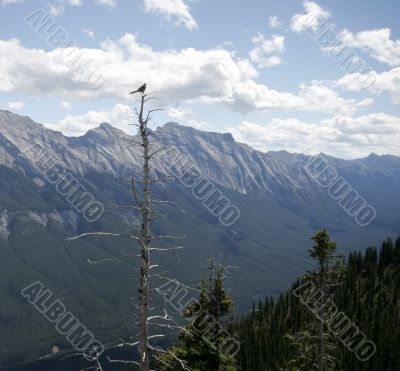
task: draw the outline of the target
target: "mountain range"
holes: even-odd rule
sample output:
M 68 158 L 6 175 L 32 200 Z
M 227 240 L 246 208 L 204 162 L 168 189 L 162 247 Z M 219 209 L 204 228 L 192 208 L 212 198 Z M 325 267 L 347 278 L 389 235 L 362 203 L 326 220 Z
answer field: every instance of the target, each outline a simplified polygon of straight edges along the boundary
M 253 300 L 278 294 L 309 267 L 307 252 L 311 244 L 309 237 L 317 230 L 327 227 L 342 253 L 365 247 L 368 243 L 377 243 L 388 236 L 398 236 L 400 228 L 400 157 L 371 155 L 363 159 L 345 160 L 325 155 L 294 154 L 283 151 L 263 153 L 237 141 L 228 133 L 205 132 L 171 122 L 154 130 L 154 158 L 152 175 L 159 179 L 175 176 L 173 180 L 155 185 L 155 192 L 161 199 L 176 202 L 180 207 L 164 206 L 162 218 L 154 222 L 153 228 L 159 234 L 185 235 L 184 249 L 155 256 L 155 262 L 185 284 L 195 285 L 205 272 L 208 255 L 216 256 L 230 267 L 227 284 L 239 312 L 248 309 Z M 2 273 L 0 319 L 0 365 L 28 360 L 49 353 L 55 345 L 61 349 L 67 349 L 68 345 L 50 324 L 25 301 L 19 291 L 36 280 L 42 281 L 97 337 L 107 341 L 131 335 L 134 330 L 133 312 L 136 289 L 137 264 L 135 258 L 93 265 L 93 259 L 107 259 L 132 252 L 132 242 L 109 238 L 87 238 L 71 241 L 65 239 L 80 233 L 96 231 L 125 232 L 137 228 L 138 220 L 129 209 L 115 206 L 132 204 L 132 191 L 125 179 L 132 175 L 140 177 L 141 164 L 140 149 L 136 144 L 139 138 L 104 123 L 80 137 L 69 137 L 8 111 L 0 111 L 0 268 Z M 88 221 L 49 179 L 43 166 L 43 159 L 52 161 L 104 206 L 98 219 Z M 221 214 L 212 211 L 202 195 L 208 188 L 222 197 L 237 211 L 234 223 L 221 222 Z M 176 177 L 179 163 L 191 169 Z M 338 196 L 342 184 L 352 199 Z

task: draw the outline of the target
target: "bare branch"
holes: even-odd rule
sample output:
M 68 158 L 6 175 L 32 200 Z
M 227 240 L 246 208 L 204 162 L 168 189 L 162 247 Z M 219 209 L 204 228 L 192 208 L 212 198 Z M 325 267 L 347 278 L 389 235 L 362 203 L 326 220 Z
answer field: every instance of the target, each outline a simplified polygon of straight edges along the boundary
M 135 361 L 118 360 L 114 360 L 112 359 L 108 356 L 107 355 L 107 359 L 109 363 L 120 363 L 124 364 L 139 365 L 139 363 Z
M 151 184 L 158 182 L 166 181 L 167 180 L 175 179 L 178 177 L 174 176 L 167 176 L 163 178 L 152 179 L 154 180 L 150 181 Z
M 83 237 L 90 236 L 101 236 L 116 237 L 129 238 L 134 239 L 139 241 L 140 240 L 138 237 L 130 235 L 118 234 L 118 233 L 98 232 L 91 232 L 87 233 L 84 233 L 74 237 L 66 238 L 67 241 L 75 240 L 79 239 Z
M 127 205 L 113 205 L 111 206 L 105 209 L 113 210 L 114 209 L 128 209 L 141 210 L 140 207 Z
M 101 263 L 114 261 L 121 260 L 126 259 L 124 258 L 135 256 L 135 257 L 139 257 L 142 255 L 134 254 L 126 254 L 128 255 L 123 255 L 118 257 L 101 259 L 99 260 L 91 260 L 90 258 L 86 260 L 91 264 L 99 264 Z
M 186 238 L 185 234 L 184 236 L 180 236 L 164 235 L 165 236 L 161 235 L 154 235 L 153 238 L 156 239 L 184 239 Z
M 184 249 L 184 246 L 179 246 L 179 247 L 163 248 L 156 248 L 154 247 L 149 249 L 152 251 L 170 251 Z
M 153 158 L 156 154 L 161 152 L 165 150 L 166 148 L 171 147 L 169 146 L 167 147 L 163 147 L 149 154 L 149 158 Z M 154 144 L 155 142 L 159 143 L 161 142 L 155 141 L 154 140 Z
M 191 369 L 186 366 L 186 362 L 180 359 L 172 352 L 167 350 L 163 350 L 162 348 L 158 347 L 152 347 L 151 346 L 152 350 L 162 353 L 171 355 L 181 366 L 183 370 L 187 371 L 191 371 Z M 171 367 L 172 366 L 168 364 L 156 356 L 154 355 L 153 357 L 163 364 L 169 367 Z

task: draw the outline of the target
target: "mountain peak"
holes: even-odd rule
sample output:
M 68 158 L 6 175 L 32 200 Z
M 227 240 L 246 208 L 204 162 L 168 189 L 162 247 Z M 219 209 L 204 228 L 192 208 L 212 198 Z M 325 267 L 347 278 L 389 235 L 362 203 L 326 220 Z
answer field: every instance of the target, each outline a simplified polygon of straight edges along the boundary
M 16 114 L 8 110 L 0 110 L 0 118 L 4 123 L 14 127 L 16 125 L 25 125 L 27 124 L 32 125 L 38 128 L 43 128 L 43 125 L 35 122 L 29 117 Z
M 82 136 L 88 138 L 94 137 L 99 138 L 100 138 L 105 141 L 109 141 L 117 138 L 124 137 L 128 136 L 128 134 L 114 126 L 108 123 L 104 122 L 97 127 L 89 130 L 88 131 L 87 133 Z
M 165 123 L 163 126 L 163 128 L 167 128 L 171 127 L 172 128 L 183 127 L 183 125 L 181 125 L 175 122 L 170 121 L 170 122 Z
M 158 128 L 161 132 L 172 133 L 176 134 L 179 133 L 183 133 L 187 134 L 191 136 L 195 133 L 197 136 L 208 137 L 214 137 L 218 140 L 222 140 L 226 142 L 235 142 L 235 141 L 231 133 L 224 133 L 200 130 L 191 126 L 187 126 L 179 124 L 175 122 L 166 122 L 163 126 Z

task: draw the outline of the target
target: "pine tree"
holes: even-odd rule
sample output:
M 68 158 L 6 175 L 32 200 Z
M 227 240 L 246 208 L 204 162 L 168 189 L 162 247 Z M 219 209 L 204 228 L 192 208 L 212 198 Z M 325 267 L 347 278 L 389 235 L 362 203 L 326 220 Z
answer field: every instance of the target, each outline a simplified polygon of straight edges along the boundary
M 209 258 L 208 280 L 202 279 L 199 286 L 199 300 L 189 305 L 184 316 L 191 321 L 179 335 L 180 345 L 171 348 L 169 353 L 164 354 L 159 357 L 161 361 L 159 368 L 161 371 L 172 370 L 184 370 L 181 363 L 176 361 L 176 357 L 185 362 L 185 366 L 192 371 L 236 371 L 235 357 L 224 352 L 223 345 L 229 332 L 226 330 L 228 326 L 227 320 L 233 314 L 233 302 L 230 296 L 226 292 L 224 286 L 224 267 L 221 265 L 216 269 L 213 258 Z
M 327 282 L 327 290 L 337 306 L 339 312 L 345 313 L 376 347 L 376 351 L 367 361 L 362 361 L 333 335 L 326 330 L 327 370 L 375 371 L 397 371 L 400 360 L 400 279 L 400 262 L 397 257 L 400 250 L 400 237 L 394 244 L 393 251 L 387 239 L 379 249 L 369 247 L 363 252 L 353 252 L 349 254 L 346 265 L 347 269 L 343 270 L 341 266 L 335 264 L 333 260 Z M 233 325 L 240 338 L 241 348 L 237 358 L 241 371 L 299 371 L 318 370 L 319 348 L 319 326 L 318 319 L 294 294 L 308 278 L 318 283 L 318 270 L 294 283 L 289 291 L 274 299 L 268 297 L 264 300 L 262 317 L 259 311 L 260 305 L 255 304 L 252 311 Z
M 327 293 L 331 271 L 331 266 L 333 265 L 333 261 L 338 257 L 334 255 L 337 248 L 336 242 L 330 240 L 330 237 L 326 229 L 324 229 L 317 233 L 311 238 L 315 243 L 309 253 L 310 257 L 316 261 L 317 264 L 316 277 L 317 288 L 325 294 Z M 328 361 L 325 327 L 324 318 L 324 314 L 320 313 L 322 318 L 319 321 L 319 330 L 318 339 L 319 343 L 318 366 L 319 371 L 327 371 Z
M 334 354 L 335 348 L 335 341 L 326 328 L 326 320 L 329 316 L 329 312 L 325 308 L 323 304 L 332 298 L 331 292 L 331 288 L 338 284 L 340 277 L 343 272 L 343 267 L 339 262 L 340 256 L 336 255 L 337 246 L 336 242 L 332 241 L 326 229 L 323 229 L 310 238 L 314 241 L 313 248 L 309 250 L 309 255 L 316 263 L 315 270 L 304 276 L 304 282 L 310 281 L 316 289 L 307 294 L 307 307 L 313 311 L 310 319 L 306 323 L 301 330 L 293 335 L 288 334 L 287 337 L 295 349 L 295 357 L 288 364 L 289 370 L 310 370 L 327 371 L 336 370 Z

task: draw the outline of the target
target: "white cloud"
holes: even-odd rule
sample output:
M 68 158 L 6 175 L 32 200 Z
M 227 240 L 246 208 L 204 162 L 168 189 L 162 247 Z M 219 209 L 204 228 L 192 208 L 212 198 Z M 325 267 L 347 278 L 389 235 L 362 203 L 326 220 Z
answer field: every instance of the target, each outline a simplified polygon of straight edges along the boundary
M 86 133 L 88 130 L 96 128 L 102 123 L 108 123 L 131 135 L 135 133 L 135 129 L 132 125 L 132 116 L 134 115 L 130 106 L 122 104 L 117 104 L 109 110 L 91 111 L 81 115 L 69 115 L 63 119 L 56 123 L 48 123 L 44 125 L 53 130 L 60 131 L 69 136 L 80 136 Z M 192 117 L 192 112 L 190 109 L 181 107 L 176 107 L 168 109 L 167 113 L 170 118 L 181 124 L 194 127 L 200 130 L 209 130 L 210 128 L 209 124 L 203 121 L 198 121 Z
M 199 50 L 189 48 L 178 50 L 155 51 L 151 47 L 139 43 L 134 35 L 127 34 L 116 41 L 109 40 L 101 44 L 101 49 L 75 48 L 57 49 L 47 52 L 43 50 L 24 48 L 18 40 L 0 41 L 0 92 L 13 92 L 36 96 L 56 95 L 65 100 L 77 100 L 110 98 L 127 99 L 132 88 L 147 82 L 150 91 L 160 91 L 159 96 L 167 105 L 175 105 L 180 102 L 219 103 L 230 106 L 236 110 L 268 110 L 272 109 L 323 112 L 337 112 L 350 115 L 355 109 L 356 100 L 342 98 L 329 88 L 319 85 L 301 86 L 298 94 L 278 91 L 256 82 L 258 72 L 249 61 L 236 57 L 234 52 L 225 49 Z M 95 89 L 87 77 L 94 71 L 107 81 L 99 89 Z M 84 65 L 88 61 L 92 62 L 81 70 L 74 67 L 71 63 L 74 58 L 78 60 L 78 65 Z
M 174 24 L 179 25 L 184 25 L 187 29 L 192 30 L 198 29 L 198 25 L 197 23 L 191 14 L 188 5 L 182 0 L 143 0 L 144 8 L 145 12 L 157 13 L 165 17 L 169 20 L 175 20 Z
M 193 119 L 189 119 L 184 122 L 184 125 L 193 127 L 199 130 L 206 131 L 210 131 L 212 128 L 208 122 L 204 121 L 199 121 L 195 119 L 191 118 Z
M 268 22 L 270 28 L 279 28 L 281 26 L 281 22 L 279 18 L 276 16 L 270 16 Z
M 285 50 L 284 44 L 285 36 L 272 35 L 271 39 L 266 39 L 264 35 L 258 33 L 258 35 L 250 39 L 255 46 L 255 48 L 250 51 L 249 56 L 252 61 L 262 68 L 267 68 L 275 65 L 282 64 L 283 62 L 280 56 Z
M 53 0 L 52 2 L 48 4 L 49 13 L 54 16 L 58 16 L 64 13 L 66 5 L 67 6 L 81 6 L 82 4 L 82 0 Z
M 372 71 L 366 76 L 355 73 L 351 74 L 347 74 L 338 80 L 330 83 L 335 87 L 339 87 L 348 91 L 359 92 L 364 90 L 366 85 L 365 82 L 371 82 L 368 86 L 368 92 L 379 94 L 384 92 L 388 93 L 395 104 L 400 104 L 400 67 L 380 73 L 375 72 L 377 71 Z
M 395 40 L 391 39 L 391 31 L 388 27 L 381 29 L 375 29 L 362 31 L 357 33 L 353 33 L 346 29 L 344 29 L 336 35 L 337 40 L 333 40 L 334 33 L 334 29 L 328 29 L 332 32 L 326 32 L 325 39 L 333 44 L 326 50 L 339 53 L 346 48 L 353 48 L 362 50 L 372 57 L 381 62 L 393 66 L 400 66 L 400 39 Z M 330 13 L 315 2 L 307 0 L 303 2 L 305 10 L 302 14 L 297 14 L 292 17 L 291 27 L 292 31 L 300 32 L 310 28 L 316 31 L 323 21 L 330 17 Z
M 65 10 L 65 5 L 63 2 L 59 1 L 59 2 L 50 3 L 49 6 L 49 13 L 54 16 L 58 16 L 62 14 Z
M 51 0 L 53 1 L 48 4 L 49 13 L 54 16 L 58 16 L 62 14 L 65 10 L 67 6 L 82 6 L 83 2 L 83 0 Z M 113 8 L 117 5 L 117 0 L 95 0 L 95 3 L 99 5 L 108 7 Z M 16 1 L 14 0 L 5 0 L 8 1 Z
M 383 154 L 390 153 L 400 155 L 400 148 L 398 144 L 400 140 L 400 117 L 392 116 L 382 113 L 378 113 L 357 117 L 335 116 L 317 123 L 306 123 L 295 118 L 285 119 L 276 118 L 264 125 L 248 122 L 243 122 L 236 127 L 229 128 L 236 140 L 246 143 L 257 149 L 264 151 L 285 150 L 300 153 L 310 147 L 312 153 L 324 152 L 330 155 L 342 158 L 354 158 L 367 156 L 372 152 Z
M 385 63 L 391 66 L 400 66 L 400 40 L 391 40 L 391 30 L 387 28 L 384 29 L 376 29 L 359 32 L 354 34 L 346 29 L 339 33 L 340 44 L 338 47 L 345 48 L 343 47 L 357 48 L 362 50 L 380 62 Z
M 186 107 L 172 107 L 167 110 L 167 112 L 168 116 L 175 121 L 179 123 L 187 126 L 191 126 L 197 129 L 202 130 L 209 130 L 210 126 L 207 122 L 203 121 L 199 121 L 194 118 L 192 110 Z
M 66 109 L 70 109 L 72 106 L 70 102 L 68 101 L 61 101 L 59 105 L 62 108 Z
M 90 39 L 94 39 L 95 35 L 93 31 L 85 29 L 83 29 L 82 32 L 85 37 Z
M 14 110 L 18 110 L 22 108 L 23 108 L 23 102 L 19 101 L 12 101 L 8 103 L 8 108 Z
M 337 113 L 345 115 L 352 115 L 356 110 L 356 101 L 352 99 L 345 99 L 340 97 L 336 92 L 321 84 L 305 85 L 301 86 L 298 95 L 280 92 L 269 89 L 263 85 L 259 85 L 254 82 L 249 82 L 238 87 L 235 92 L 236 106 L 238 109 L 247 110 L 255 109 L 266 110 L 276 109 L 295 110 Z
M 305 10 L 303 13 L 297 14 L 292 17 L 291 23 L 291 27 L 292 31 L 297 32 L 301 32 L 305 30 L 310 28 L 316 30 L 321 23 L 330 17 L 330 13 L 324 9 L 318 4 L 312 1 L 304 1 L 303 6 Z
M 85 114 L 76 116 L 70 115 L 58 122 L 59 123 L 45 124 L 45 126 L 51 129 L 63 132 L 64 134 L 72 136 L 77 136 L 85 134 L 89 130 L 99 126 L 100 124 L 105 122 L 117 127 L 132 135 L 133 127 L 128 125 L 132 123 L 132 110 L 128 105 L 118 104 L 108 111 L 104 110 L 100 111 L 90 111 Z
M 101 5 L 107 6 L 111 8 L 116 7 L 117 3 L 117 0 L 95 0 L 96 2 L 97 3 Z
M 1 4 L 4 5 L 13 4 L 20 3 L 24 0 L 1 0 Z
M 356 105 L 357 107 L 361 107 L 364 108 L 370 106 L 374 103 L 374 99 L 370 98 L 366 98 L 361 101 L 359 101 Z
M 167 111 L 168 116 L 175 120 L 180 121 L 182 121 L 187 119 L 192 116 L 193 112 L 189 108 L 183 107 L 169 107 Z
M 263 68 L 267 68 L 278 65 L 282 64 L 283 62 L 282 58 L 279 56 L 272 56 L 264 59 L 259 65 L 259 67 Z

